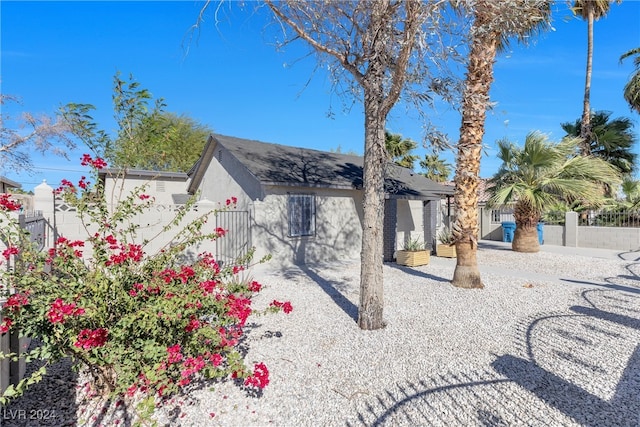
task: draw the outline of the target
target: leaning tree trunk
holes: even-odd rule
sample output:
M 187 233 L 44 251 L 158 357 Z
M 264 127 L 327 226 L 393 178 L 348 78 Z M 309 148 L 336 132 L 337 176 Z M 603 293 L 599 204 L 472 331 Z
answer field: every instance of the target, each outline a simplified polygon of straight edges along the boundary
M 512 250 L 517 252 L 532 253 L 539 252 L 540 248 L 537 229 L 537 225 L 541 215 L 529 204 L 519 200 L 515 205 L 514 214 L 516 224 L 516 228 L 512 245 Z
M 587 58 L 586 69 L 585 86 L 583 102 L 583 110 L 581 122 L 580 137 L 582 138 L 581 147 L 581 154 L 586 156 L 590 154 L 591 150 L 592 132 L 591 125 L 590 92 L 592 73 L 593 45 L 593 32 L 594 14 L 592 6 L 588 6 L 587 27 L 588 32 L 587 47 Z
M 454 198 L 456 209 L 455 220 L 452 231 L 456 242 L 457 262 L 452 282 L 453 286 L 465 288 L 483 288 L 477 263 L 478 215 L 478 194 L 479 174 L 484 127 L 490 87 L 493 80 L 493 67 L 500 35 L 480 29 L 486 23 L 480 13 L 476 13 L 474 24 L 475 34 L 472 44 L 467 71 L 462 109 L 462 122 L 458 147 Z M 479 4 L 475 10 L 482 9 Z

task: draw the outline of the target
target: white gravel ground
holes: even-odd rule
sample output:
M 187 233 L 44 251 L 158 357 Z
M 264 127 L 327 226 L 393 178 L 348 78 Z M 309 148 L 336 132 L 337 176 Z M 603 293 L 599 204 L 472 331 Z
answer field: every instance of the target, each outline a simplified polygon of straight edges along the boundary
M 228 425 L 326 426 L 415 425 L 444 426 L 640 426 L 640 275 L 640 253 L 628 253 L 615 260 L 549 253 L 521 254 L 506 250 L 480 249 L 478 256 L 485 288 L 481 290 L 456 289 L 450 285 L 456 260 L 432 257 L 429 265 L 410 269 L 387 263 L 384 267 L 386 329 L 362 332 L 355 323 L 359 289 L 359 264 L 355 262 L 337 265 L 296 267 L 277 272 L 271 265 L 253 276 L 266 286 L 253 303 L 260 308 L 274 299 L 290 300 L 295 310 L 290 315 L 278 314 L 251 318 L 247 342 L 247 362 L 264 362 L 270 370 L 270 383 L 261 396 L 249 396 L 232 383 L 213 384 L 194 391 L 171 407 L 156 411 L 159 425 L 183 426 Z M 130 425 L 122 410 L 113 406 L 102 414 L 72 400 L 74 381 L 61 366 L 59 374 L 0 412 L 5 425 Z M 17 419 L 15 410 L 54 410 L 53 422 Z

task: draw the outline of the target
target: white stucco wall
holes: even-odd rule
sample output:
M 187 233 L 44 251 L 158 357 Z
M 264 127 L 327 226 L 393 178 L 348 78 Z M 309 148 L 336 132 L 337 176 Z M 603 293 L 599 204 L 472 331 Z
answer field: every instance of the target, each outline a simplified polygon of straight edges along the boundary
M 254 202 L 253 209 L 254 215 L 252 232 L 257 258 L 270 253 L 274 261 L 282 265 L 323 262 L 359 258 L 361 247 L 362 225 L 361 197 L 358 191 L 312 188 L 306 189 L 282 187 L 266 187 L 267 196 L 261 201 Z M 315 236 L 289 237 L 287 204 L 289 192 L 295 194 L 316 194 L 316 231 Z
M 124 198 L 137 188 L 143 186 L 147 188 L 143 193 L 147 194 L 155 198 L 155 203 L 159 205 L 174 205 L 173 194 L 186 194 L 188 182 L 184 180 L 164 179 L 160 177 L 158 178 L 129 176 L 125 179 L 119 178 L 106 177 L 105 182 L 105 196 L 109 203 L 113 203 Z
M 252 201 L 248 193 L 254 188 L 259 188 L 255 179 L 248 175 L 241 172 L 241 166 L 236 164 L 228 164 L 226 170 L 218 159 L 220 149 L 217 149 L 214 156 L 205 173 L 199 188 L 200 194 L 200 198 L 214 202 L 217 206 L 223 206 L 228 198 L 235 197 L 238 199 L 238 209 L 246 209 L 251 205 Z M 233 160 L 225 151 L 222 159 L 228 163 Z M 227 170 L 236 171 L 233 177 Z

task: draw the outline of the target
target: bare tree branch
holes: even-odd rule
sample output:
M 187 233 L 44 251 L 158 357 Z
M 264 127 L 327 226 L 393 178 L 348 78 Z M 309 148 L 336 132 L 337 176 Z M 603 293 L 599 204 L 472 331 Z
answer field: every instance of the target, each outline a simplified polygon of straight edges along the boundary
M 15 170 L 31 171 L 33 167 L 31 159 L 31 152 L 45 153 L 47 152 L 67 158 L 67 151 L 76 147 L 70 127 L 58 116 L 53 118 L 46 115 L 35 115 L 28 112 L 24 112 L 13 118 L 7 114 L 0 114 L 0 168 L 10 167 Z M 4 105 L 8 102 L 20 103 L 16 97 L 8 95 L 0 94 L 0 105 Z

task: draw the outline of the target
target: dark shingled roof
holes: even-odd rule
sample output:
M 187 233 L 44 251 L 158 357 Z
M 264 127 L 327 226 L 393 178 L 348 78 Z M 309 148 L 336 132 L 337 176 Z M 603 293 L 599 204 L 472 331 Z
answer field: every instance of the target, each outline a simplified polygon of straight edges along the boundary
M 274 144 L 220 135 L 215 134 L 210 142 L 220 144 L 234 155 L 262 184 L 274 185 L 358 189 L 362 188 L 363 164 L 363 157 Z M 453 194 L 453 189 L 437 183 L 409 169 L 401 167 L 393 163 L 388 163 L 385 189 L 389 197 L 400 198 L 431 199 Z

